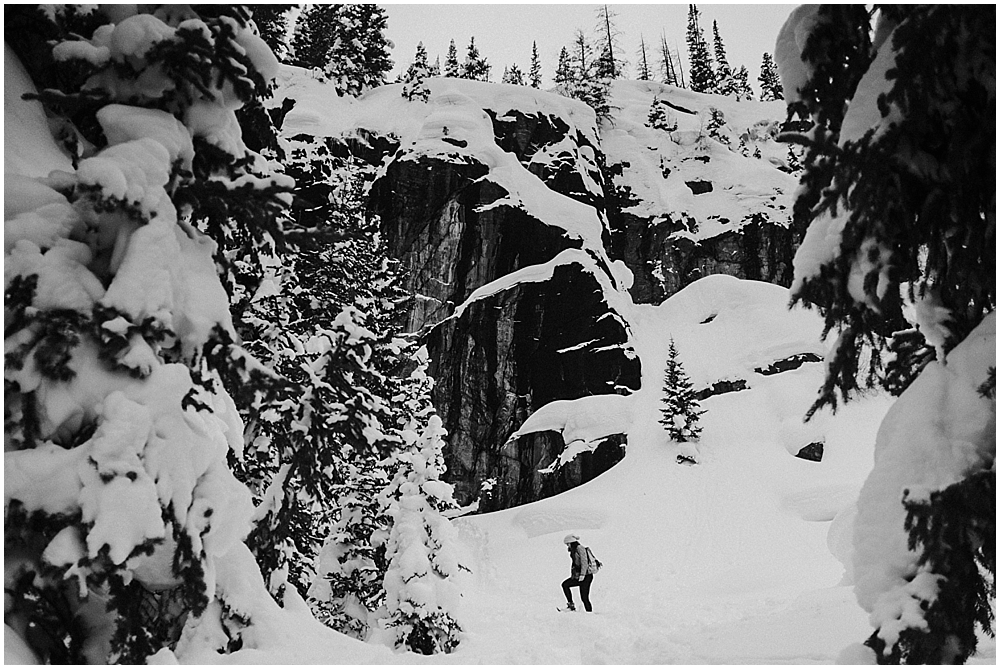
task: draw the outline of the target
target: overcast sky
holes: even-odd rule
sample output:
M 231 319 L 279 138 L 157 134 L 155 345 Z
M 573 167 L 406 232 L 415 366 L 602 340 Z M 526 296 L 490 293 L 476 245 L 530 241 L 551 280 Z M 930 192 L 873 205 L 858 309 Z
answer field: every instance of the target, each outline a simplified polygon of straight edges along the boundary
M 530 59 L 532 42 L 537 41 L 543 72 L 543 87 L 550 87 L 560 48 L 571 43 L 575 30 L 579 28 L 592 36 L 597 25 L 597 11 L 601 5 L 561 4 L 383 4 L 388 13 L 388 36 L 394 43 L 393 57 L 395 65 L 393 76 L 412 61 L 418 41 L 422 41 L 432 62 L 439 55 L 443 65 L 450 39 L 455 40 L 461 62 L 471 36 L 492 67 L 491 80 L 499 81 L 506 66 L 516 62 L 526 75 Z M 730 64 L 735 67 L 746 65 L 755 91 L 759 88 L 757 78 L 763 52 L 772 53 L 779 29 L 795 5 L 726 4 L 698 4 L 706 37 L 712 47 L 712 20 L 717 21 Z M 630 65 L 627 73 L 634 79 L 641 34 L 649 49 L 657 46 L 662 31 L 672 48 L 677 48 L 684 61 L 684 72 L 688 72 L 685 38 L 688 4 L 610 4 L 621 38 L 624 54 Z

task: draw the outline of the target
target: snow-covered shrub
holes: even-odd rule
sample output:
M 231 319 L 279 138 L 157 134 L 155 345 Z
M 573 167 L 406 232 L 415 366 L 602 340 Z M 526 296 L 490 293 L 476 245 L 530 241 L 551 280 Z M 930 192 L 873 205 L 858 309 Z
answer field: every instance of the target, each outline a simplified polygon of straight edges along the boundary
M 442 512 L 455 507 L 452 486 L 440 480 L 444 470 L 442 450 L 446 434 L 439 416 L 433 414 L 419 437 L 413 432 L 404 433 L 410 445 L 398 455 L 398 469 L 383 498 L 393 525 L 386 544 L 387 572 L 385 576 L 386 618 L 382 623 L 394 631 L 395 643 L 413 652 L 430 655 L 440 652 L 451 652 L 458 645 L 461 627 L 458 621 L 459 589 L 453 579 L 460 568 L 455 551 L 455 529 Z
M 867 642 L 882 662 L 960 663 L 976 652 L 976 626 L 992 630 L 993 613 L 984 593 L 995 592 L 995 394 L 989 389 L 995 378 L 995 8 L 972 6 L 881 6 L 874 32 L 862 6 L 805 6 L 792 13 L 779 35 L 776 53 L 785 96 L 802 132 L 788 136 L 806 147 L 801 193 L 795 205 L 797 221 L 810 226 L 794 260 L 793 299 L 819 306 L 828 332 L 836 328 L 839 334 L 827 363 L 827 377 L 813 411 L 857 390 L 862 346 L 874 348 L 865 385 L 875 385 L 883 373 L 893 393 L 903 393 L 879 429 L 874 467 L 859 498 L 855 534 L 854 571 L 857 597 L 876 629 Z M 893 356 L 878 355 L 891 341 Z M 912 324 L 905 320 L 907 301 L 912 309 Z
M 186 6 L 169 6 L 138 14 L 134 5 L 89 10 L 91 37 L 67 39 L 69 25 L 80 28 L 79 12 L 53 9 L 45 29 L 56 37 L 54 48 L 34 54 L 28 71 L 64 70 L 53 87 L 37 96 L 75 137 L 75 154 L 45 178 L 8 176 L 5 231 L 5 613 L 43 661 L 139 662 L 208 625 L 216 628 L 219 651 L 239 642 L 238 628 L 250 613 L 229 605 L 222 583 L 229 555 L 240 551 L 253 509 L 248 492 L 232 475 L 226 459 L 242 452 L 243 424 L 222 382 L 238 378 L 249 394 L 271 378 L 237 344 L 227 296 L 216 271 L 222 250 L 235 235 L 262 240 L 286 201 L 290 180 L 269 174 L 243 144 L 235 110 L 262 92 L 277 66 L 273 54 L 249 28 L 244 10 L 216 5 L 198 13 Z M 44 130 L 33 138 L 43 156 L 54 141 Z M 31 105 L 17 96 L 4 105 Z M 33 112 L 17 112 L 11 123 Z
M 685 442 L 696 441 L 700 434 L 699 418 L 704 412 L 699 410 L 700 406 L 689 378 L 683 368 L 676 346 L 671 338 L 665 370 L 660 424 L 664 426 L 670 438 L 677 442 Z
M 655 96 L 649 110 L 646 123 L 648 127 L 669 132 L 676 130 L 678 126 L 678 121 L 675 114 L 671 111 L 665 100 Z

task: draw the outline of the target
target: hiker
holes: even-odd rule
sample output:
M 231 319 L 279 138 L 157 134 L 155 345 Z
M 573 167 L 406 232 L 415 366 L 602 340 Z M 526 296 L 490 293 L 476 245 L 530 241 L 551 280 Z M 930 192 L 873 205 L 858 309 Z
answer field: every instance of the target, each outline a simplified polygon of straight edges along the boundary
M 576 611 L 570 588 L 576 586 L 580 587 L 580 595 L 586 612 L 593 612 L 589 596 L 590 589 L 593 577 L 600 565 L 595 558 L 591 561 L 593 554 L 588 548 L 580 544 L 580 537 L 574 533 L 564 537 L 564 542 L 567 546 L 572 560 L 571 577 L 561 583 L 567 602 L 567 610 Z

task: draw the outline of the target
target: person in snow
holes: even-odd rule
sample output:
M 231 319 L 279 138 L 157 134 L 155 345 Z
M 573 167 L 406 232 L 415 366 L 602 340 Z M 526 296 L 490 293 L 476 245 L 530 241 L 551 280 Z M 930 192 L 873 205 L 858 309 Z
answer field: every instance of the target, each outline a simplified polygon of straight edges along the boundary
M 576 586 L 580 587 L 580 596 L 586 612 L 592 612 L 592 606 L 589 598 L 590 588 L 596 568 L 591 562 L 589 550 L 580 543 L 580 537 L 575 534 L 569 534 L 564 538 L 564 542 L 567 546 L 572 561 L 571 568 L 571 577 L 562 582 L 562 588 L 566 598 L 568 610 L 572 611 L 576 610 L 570 588 Z

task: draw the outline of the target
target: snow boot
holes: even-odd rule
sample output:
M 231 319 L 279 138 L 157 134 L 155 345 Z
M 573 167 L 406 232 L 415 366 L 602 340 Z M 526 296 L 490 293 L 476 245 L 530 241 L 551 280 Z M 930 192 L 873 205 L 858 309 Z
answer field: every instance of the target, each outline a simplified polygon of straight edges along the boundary
M 571 602 L 570 601 L 565 608 L 557 608 L 558 611 L 564 612 L 568 611 L 572 612 L 576 612 L 575 604 Z

